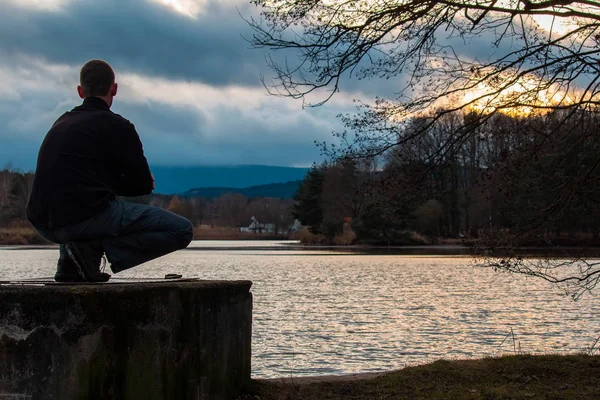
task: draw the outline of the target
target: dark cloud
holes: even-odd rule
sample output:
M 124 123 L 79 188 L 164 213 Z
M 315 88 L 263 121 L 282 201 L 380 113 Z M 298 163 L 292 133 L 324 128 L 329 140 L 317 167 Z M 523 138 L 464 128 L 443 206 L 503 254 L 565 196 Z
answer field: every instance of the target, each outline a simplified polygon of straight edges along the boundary
M 221 86 L 236 84 L 261 87 L 261 75 L 268 81 L 275 74 L 267 68 L 265 61 L 267 50 L 252 48 L 245 38 L 252 37 L 252 31 L 246 21 L 259 10 L 245 1 L 229 2 L 209 1 L 203 12 L 193 19 L 169 10 L 165 6 L 145 0 L 103 0 L 99 1 L 73 1 L 64 6 L 64 10 L 56 12 L 19 8 L 8 4 L 0 4 L 0 53 L 9 57 L 22 54 L 44 58 L 50 62 L 74 65 L 80 65 L 93 57 L 108 60 L 118 71 L 124 71 L 173 79 L 196 81 Z M 399 90 L 400 83 L 377 79 L 360 81 L 346 77 L 340 86 L 341 92 L 353 97 L 366 96 L 388 96 Z M 298 53 L 293 51 L 275 51 L 270 55 L 283 64 L 290 61 L 292 66 L 298 60 Z
M 176 108 L 155 104 L 145 105 L 130 104 L 119 106 L 117 110 L 134 123 L 142 139 L 150 164 L 161 165 L 233 164 L 308 165 L 321 159 L 318 148 L 314 144 L 315 140 L 324 140 L 330 137 L 331 129 L 329 124 L 323 124 L 307 115 L 301 115 L 287 119 L 279 113 L 273 115 L 278 121 L 262 121 L 249 115 L 234 107 L 223 107 L 213 110 L 210 120 L 198 114 L 197 110 Z
M 263 51 L 254 49 L 241 37 L 251 35 L 250 29 L 239 13 L 247 17 L 256 12 L 256 8 L 241 0 L 237 3 L 210 1 L 195 20 L 171 11 L 159 4 L 144 0 L 123 0 L 73 1 L 52 12 L 14 6 L 0 0 L 0 69 L 6 69 L 5 86 L 11 91 L 0 95 L 0 166 L 10 161 L 22 169 L 33 169 L 39 145 L 48 128 L 61 113 L 77 104 L 73 86 L 77 80 L 76 68 L 88 59 L 101 58 L 110 62 L 119 74 L 137 74 L 146 79 L 200 82 L 223 91 L 241 85 L 259 94 L 247 100 L 262 102 L 261 74 L 272 75 L 266 68 Z M 232 164 L 309 165 L 321 157 L 313 142 L 333 139 L 330 132 L 340 129 L 337 113 L 354 111 L 353 106 L 334 101 L 314 110 L 301 110 L 301 102 L 283 104 L 271 98 L 253 107 L 242 107 L 240 102 L 220 106 L 168 105 L 145 99 L 143 93 L 137 92 L 122 102 L 118 97 L 114 109 L 132 121 L 140 131 L 150 163 L 163 165 Z M 366 98 L 391 95 L 400 89 L 401 78 L 392 82 L 382 79 L 362 81 L 344 80 L 336 99 L 344 96 Z M 69 71 L 45 71 L 39 63 L 68 66 Z M 293 51 L 275 54 L 280 59 L 298 57 Z M 172 89 L 164 98 L 177 97 L 177 89 Z M 479 45 L 466 47 L 476 56 Z M 261 115 L 252 115 L 250 109 Z
M 0 52 L 7 56 L 23 54 L 41 57 L 51 62 L 78 65 L 92 58 L 102 58 L 114 65 L 117 70 L 181 80 L 198 81 L 218 86 L 237 84 L 260 87 L 261 74 L 268 80 L 273 74 L 265 65 L 266 50 L 254 49 L 243 37 L 252 37 L 252 31 L 244 19 L 248 19 L 259 10 L 246 1 L 230 2 L 209 1 L 195 20 L 175 12 L 159 4 L 145 0 L 104 0 L 100 1 L 74 1 L 64 5 L 62 11 L 52 12 L 15 7 L 8 4 L 0 4 Z M 402 88 L 404 76 L 394 79 L 371 79 L 359 81 L 346 75 L 340 86 L 341 92 L 353 97 L 391 97 Z M 461 43 L 456 38 L 449 41 L 458 51 L 471 58 L 481 57 L 499 49 L 490 49 L 491 38 L 480 36 L 471 43 Z M 293 66 L 298 60 L 298 53 L 293 51 L 277 51 L 270 54 L 284 65 L 286 58 Z M 316 101 L 321 100 L 320 96 L 309 99 Z
M 43 58 L 51 62 L 79 65 L 92 58 L 102 58 L 112 63 L 118 69 L 149 75 L 206 82 L 212 85 L 242 84 L 247 85 L 260 85 L 260 71 L 264 63 L 264 55 L 259 51 L 251 50 L 241 35 L 249 32 L 249 27 L 232 4 L 213 1 L 206 6 L 206 10 L 195 19 L 168 10 L 165 6 L 142 0 L 103 0 L 99 1 L 75 1 L 64 6 L 64 10 L 55 12 L 21 8 L 0 3 L 0 50 L 7 55 L 25 54 Z M 240 13 L 248 15 L 252 12 L 249 5 L 240 3 Z

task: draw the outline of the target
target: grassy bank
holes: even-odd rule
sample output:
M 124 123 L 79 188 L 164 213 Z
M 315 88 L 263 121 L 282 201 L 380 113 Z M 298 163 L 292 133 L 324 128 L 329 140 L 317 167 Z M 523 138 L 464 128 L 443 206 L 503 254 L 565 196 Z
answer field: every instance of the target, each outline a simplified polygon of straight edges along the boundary
M 271 400 L 325 400 L 340 399 L 351 400 L 366 399 L 372 400 L 394 399 L 461 400 L 478 399 L 487 400 L 510 399 L 564 399 L 591 400 L 600 398 L 600 356 L 573 355 L 563 356 L 552 355 L 536 356 L 520 355 L 474 360 L 448 361 L 439 361 L 426 365 L 406 368 L 398 371 L 360 376 L 350 379 L 342 377 L 316 378 L 294 378 L 275 380 L 255 380 L 249 387 L 246 394 L 240 400 L 252 399 Z

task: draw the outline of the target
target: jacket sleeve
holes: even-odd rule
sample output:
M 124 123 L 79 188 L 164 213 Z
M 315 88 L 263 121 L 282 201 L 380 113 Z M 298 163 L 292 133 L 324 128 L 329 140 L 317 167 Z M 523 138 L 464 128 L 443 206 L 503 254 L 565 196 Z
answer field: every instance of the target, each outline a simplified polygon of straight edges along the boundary
M 142 144 L 133 124 L 128 121 L 123 119 L 122 127 L 116 135 L 115 134 L 117 143 L 113 143 L 114 155 L 114 160 L 120 175 L 115 189 L 117 195 L 126 196 L 138 196 L 150 194 L 153 189 L 153 179 L 144 153 Z

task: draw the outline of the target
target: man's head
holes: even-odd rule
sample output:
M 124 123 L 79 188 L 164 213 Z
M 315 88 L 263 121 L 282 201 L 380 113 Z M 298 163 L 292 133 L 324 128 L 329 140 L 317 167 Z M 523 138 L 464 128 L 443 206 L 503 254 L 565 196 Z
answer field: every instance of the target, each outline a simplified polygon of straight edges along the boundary
M 109 64 L 101 60 L 92 60 L 84 64 L 80 72 L 80 85 L 77 87 L 80 98 L 95 97 L 102 98 L 110 107 L 112 104 L 112 99 L 117 93 L 117 83 L 115 83 L 115 74 Z

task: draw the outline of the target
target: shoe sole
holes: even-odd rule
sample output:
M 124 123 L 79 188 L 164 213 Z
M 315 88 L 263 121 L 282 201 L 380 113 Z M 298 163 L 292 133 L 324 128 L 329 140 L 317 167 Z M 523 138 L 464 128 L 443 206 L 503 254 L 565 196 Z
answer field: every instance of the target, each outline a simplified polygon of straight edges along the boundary
M 56 273 L 54 277 L 54 281 L 64 283 L 69 282 L 85 282 L 85 279 L 83 278 L 78 274 L 74 274 Z

